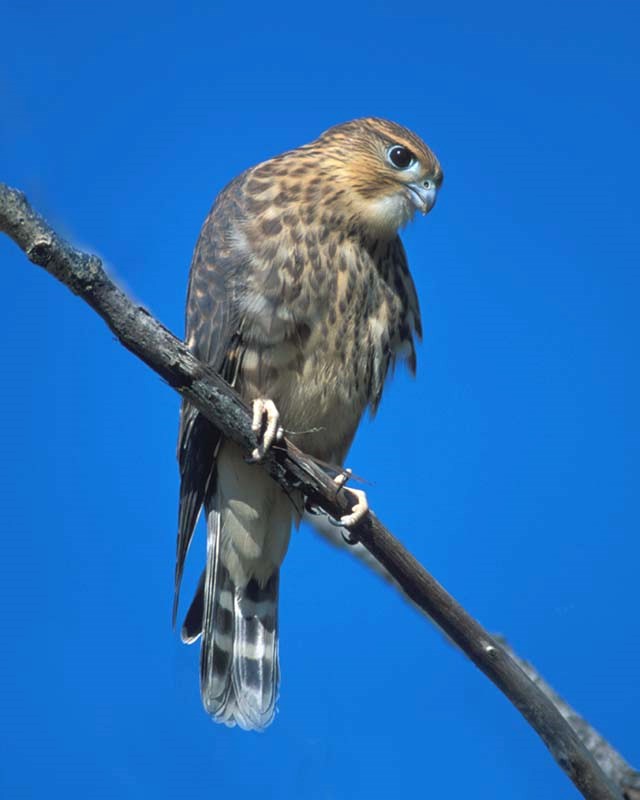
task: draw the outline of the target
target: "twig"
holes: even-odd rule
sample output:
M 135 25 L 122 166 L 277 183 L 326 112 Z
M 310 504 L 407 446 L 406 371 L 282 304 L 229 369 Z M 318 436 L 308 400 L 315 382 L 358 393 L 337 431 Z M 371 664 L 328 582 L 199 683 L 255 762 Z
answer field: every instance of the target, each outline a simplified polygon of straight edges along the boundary
M 106 274 L 99 259 L 77 250 L 57 235 L 31 207 L 22 193 L 0 183 L 0 230 L 9 235 L 31 261 L 43 267 L 83 299 L 102 317 L 124 346 L 144 361 L 228 436 L 249 452 L 256 446 L 248 407 L 214 371 L 194 358 L 185 345 L 152 317 L 148 311 L 132 303 Z M 553 702 L 533 683 L 499 643 L 472 618 L 388 531 L 373 514 L 369 514 L 351 533 L 384 567 L 401 586 L 410 599 L 426 612 L 465 653 L 504 693 L 538 733 L 560 766 L 588 800 L 624 800 L 621 791 L 607 778 Z M 285 490 L 300 489 L 312 504 L 320 507 L 335 518 L 351 512 L 348 491 L 337 491 L 336 484 L 312 461 L 287 440 L 281 448 L 271 451 L 263 466 Z

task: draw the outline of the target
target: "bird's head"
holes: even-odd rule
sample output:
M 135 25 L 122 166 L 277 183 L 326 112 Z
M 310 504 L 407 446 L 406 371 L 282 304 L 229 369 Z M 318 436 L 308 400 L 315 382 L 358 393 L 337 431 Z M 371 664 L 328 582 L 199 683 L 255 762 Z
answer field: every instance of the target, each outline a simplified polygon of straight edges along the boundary
M 426 215 L 433 207 L 444 176 L 437 158 L 425 143 L 411 131 L 395 123 L 377 118 L 362 118 L 336 126 L 323 133 L 315 144 L 325 153 L 326 176 L 342 192 L 341 197 L 361 224 L 378 234 L 395 235 L 397 230 L 413 218 L 417 209 Z

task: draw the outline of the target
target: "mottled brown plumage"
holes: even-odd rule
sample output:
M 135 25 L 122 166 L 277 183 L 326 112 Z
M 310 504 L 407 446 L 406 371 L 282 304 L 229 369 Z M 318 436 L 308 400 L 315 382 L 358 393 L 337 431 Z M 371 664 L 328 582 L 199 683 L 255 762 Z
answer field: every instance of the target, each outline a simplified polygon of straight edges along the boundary
M 219 370 L 249 402 L 264 397 L 274 401 L 287 435 L 303 450 L 331 464 L 342 464 L 365 408 L 377 409 L 389 367 L 400 357 L 415 371 L 414 335 L 421 336 L 418 301 L 397 229 L 411 219 L 416 209 L 429 211 L 443 176 L 436 157 L 416 135 L 390 121 L 367 118 L 334 127 L 313 142 L 247 170 L 222 190 L 205 222 L 193 257 L 187 305 L 187 342 L 197 356 Z M 278 685 L 277 642 L 277 588 L 279 567 L 286 551 L 292 517 L 298 516 L 293 503 L 259 468 L 247 465 L 235 444 L 222 440 L 215 429 L 191 407 L 183 406 L 178 452 L 182 479 L 176 575 L 176 601 L 184 560 L 201 505 L 209 518 L 207 569 L 183 627 L 183 638 L 192 642 L 202 630 L 201 681 L 204 705 L 216 719 L 247 728 L 262 728 L 273 718 Z

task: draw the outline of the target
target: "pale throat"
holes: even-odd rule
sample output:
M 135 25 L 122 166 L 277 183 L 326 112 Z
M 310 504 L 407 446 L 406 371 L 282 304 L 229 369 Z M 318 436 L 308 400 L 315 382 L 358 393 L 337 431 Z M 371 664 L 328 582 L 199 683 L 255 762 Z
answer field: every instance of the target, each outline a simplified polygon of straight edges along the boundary
M 411 221 L 415 213 L 415 207 L 403 190 L 390 195 L 366 202 L 365 215 L 370 226 L 381 234 L 393 235 L 406 224 Z

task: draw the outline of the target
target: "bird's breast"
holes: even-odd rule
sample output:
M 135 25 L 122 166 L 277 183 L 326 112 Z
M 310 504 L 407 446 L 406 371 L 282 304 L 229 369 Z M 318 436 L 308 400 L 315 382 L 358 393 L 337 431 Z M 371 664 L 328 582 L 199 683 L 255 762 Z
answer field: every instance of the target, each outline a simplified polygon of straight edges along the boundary
M 296 444 L 316 457 L 335 462 L 343 460 L 363 412 L 379 393 L 389 363 L 392 328 L 398 323 L 399 303 L 378 270 L 370 252 L 339 236 L 311 230 L 302 239 L 271 242 L 267 253 L 261 257 L 254 251 L 251 275 L 241 298 L 242 336 L 245 347 L 238 387 L 245 398 L 268 397 L 277 403 L 286 432 Z

